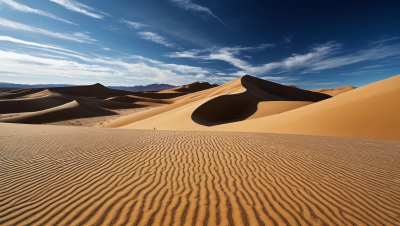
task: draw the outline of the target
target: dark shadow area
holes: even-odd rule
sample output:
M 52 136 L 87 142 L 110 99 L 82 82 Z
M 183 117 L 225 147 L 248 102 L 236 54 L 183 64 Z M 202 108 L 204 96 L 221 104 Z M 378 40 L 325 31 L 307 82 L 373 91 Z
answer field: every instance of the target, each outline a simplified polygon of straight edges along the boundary
M 227 123 L 244 120 L 254 114 L 257 110 L 258 103 L 263 100 L 259 98 L 253 96 L 247 92 L 242 93 L 230 95 L 225 95 L 217 97 L 208 101 L 196 109 L 191 116 L 192 120 L 199 124 L 208 126 L 212 126 Z

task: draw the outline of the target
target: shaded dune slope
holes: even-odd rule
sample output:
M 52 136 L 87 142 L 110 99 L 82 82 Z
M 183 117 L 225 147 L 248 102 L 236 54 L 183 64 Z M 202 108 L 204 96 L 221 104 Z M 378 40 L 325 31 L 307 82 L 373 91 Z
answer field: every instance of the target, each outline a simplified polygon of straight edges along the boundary
M 84 102 L 73 101 L 66 104 L 52 108 L 40 111 L 25 114 L 0 120 L 0 122 L 14 123 L 35 124 L 48 123 L 66 120 L 73 119 L 93 117 L 100 116 L 110 115 L 114 115 L 116 113 L 101 108 L 90 105 Z
M 199 132 L 150 131 L 47 126 L 4 124 L 0 132 L 1 147 L 0 152 L 0 225 L 317 225 L 398 225 L 400 204 L 400 142 L 349 138 L 253 133 Z
M 246 75 L 241 78 L 241 83 L 246 90 L 245 92 L 231 95 L 222 95 L 208 101 L 200 106 L 193 112 L 192 117 L 193 121 L 203 125 L 211 126 L 221 124 L 237 121 L 241 121 L 250 117 L 260 110 L 258 114 L 260 115 L 267 116 L 271 114 L 261 114 L 260 112 L 264 112 L 269 109 L 275 109 L 268 105 L 260 105 L 260 102 L 269 101 L 290 101 L 293 107 L 297 108 L 299 106 L 296 101 L 308 102 L 309 103 L 315 102 L 330 98 L 329 95 L 317 93 L 292 87 L 282 85 Z M 278 110 L 291 110 L 291 107 L 287 108 L 290 104 L 286 104 L 286 108 L 281 108 Z M 300 104 L 300 106 L 304 106 L 306 104 Z
M 51 94 L 45 97 L 41 97 L 22 99 L 14 99 L 0 100 L 0 114 L 14 113 L 29 112 L 39 111 L 65 104 L 69 102 L 73 101 L 73 99 L 62 95 L 56 94 Z
M 0 93 L 0 99 L 11 99 L 20 98 L 26 96 L 33 95 L 31 94 L 39 93 L 45 90 L 46 89 L 39 88 L 36 88 L 32 89 L 20 89 L 8 90 Z
M 137 96 L 131 95 L 128 95 L 124 96 L 112 97 L 105 100 L 126 103 L 131 103 L 140 104 L 148 106 L 156 106 L 160 105 L 167 104 L 171 103 L 171 101 L 167 99 L 160 99 L 162 98 L 156 99 L 150 98 Z
M 200 91 L 215 87 L 219 86 L 216 84 L 211 84 L 207 82 L 195 82 L 193 83 L 181 86 L 166 90 L 160 91 L 158 92 L 178 92 L 191 93 Z

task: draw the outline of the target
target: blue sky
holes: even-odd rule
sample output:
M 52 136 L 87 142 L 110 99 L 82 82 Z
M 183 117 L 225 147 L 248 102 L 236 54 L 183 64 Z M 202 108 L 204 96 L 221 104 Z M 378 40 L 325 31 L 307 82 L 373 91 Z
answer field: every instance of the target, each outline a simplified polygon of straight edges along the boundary
M 247 74 L 285 84 L 293 84 L 305 89 L 330 88 L 347 85 L 361 86 L 400 74 L 400 1 L 308 0 L 241 1 L 229 0 L 20 0 L 0 0 L 0 82 L 8 82 L 30 84 L 91 84 L 99 82 L 105 85 L 121 85 L 130 86 L 163 83 L 178 85 L 199 81 L 221 84 Z

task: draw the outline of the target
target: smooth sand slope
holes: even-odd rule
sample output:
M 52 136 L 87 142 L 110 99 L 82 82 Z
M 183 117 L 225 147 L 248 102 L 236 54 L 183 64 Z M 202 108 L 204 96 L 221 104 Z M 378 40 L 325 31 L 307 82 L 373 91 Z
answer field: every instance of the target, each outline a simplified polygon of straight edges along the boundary
M 399 102 L 400 92 L 400 75 L 388 79 L 355 89 L 326 100 L 300 108 L 280 114 L 262 118 L 224 125 L 216 126 L 212 128 L 213 130 L 224 131 L 237 131 L 258 132 L 302 134 L 330 136 L 353 137 L 400 141 L 400 106 Z
M 198 101 L 172 109 L 173 105 L 168 106 L 170 110 L 158 114 L 152 115 L 147 112 L 148 116 L 138 120 L 132 116 L 134 120 L 130 121 L 126 118 L 122 118 L 111 123 L 111 126 L 135 129 L 151 129 L 155 128 L 163 130 L 183 130 L 200 131 L 204 130 L 281 133 L 367 138 L 389 140 L 400 140 L 400 105 L 398 100 L 400 95 L 400 75 L 343 93 L 332 98 L 309 104 L 305 106 L 298 102 L 294 105 L 290 102 L 282 102 L 290 105 L 277 114 L 277 108 L 284 108 L 277 101 L 285 96 L 276 94 L 274 90 L 270 89 L 263 93 L 258 89 L 248 88 L 230 100 L 229 109 L 226 104 L 233 95 L 224 95 L 213 99 L 207 97 L 198 99 Z M 266 94 L 270 94 L 263 99 L 269 98 L 274 101 L 259 102 L 256 107 L 254 103 L 249 113 L 249 100 L 239 96 L 246 94 L 249 90 L 259 96 Z M 230 119 L 236 117 L 237 122 L 223 124 L 219 121 L 224 117 Z M 235 80 L 230 83 L 243 83 L 243 80 Z M 205 119 L 205 122 L 195 118 Z M 220 86 L 210 90 L 217 90 Z M 296 90 L 301 90 L 291 87 L 287 87 Z M 295 101 L 305 100 L 299 98 Z M 242 117 L 239 117 L 242 110 Z M 272 102 L 276 106 L 271 106 Z M 221 121 L 225 123 L 230 121 Z
M 344 86 L 342 87 L 341 87 L 333 89 L 320 89 L 312 90 L 313 92 L 317 92 L 324 93 L 329 95 L 334 96 L 347 92 L 351 90 L 356 89 L 356 87 L 350 86 Z
M 13 124 L 0 123 L 0 225 L 243 225 L 400 225 L 400 142 L 348 138 L 256 133 L 192 132 L 104 129 Z

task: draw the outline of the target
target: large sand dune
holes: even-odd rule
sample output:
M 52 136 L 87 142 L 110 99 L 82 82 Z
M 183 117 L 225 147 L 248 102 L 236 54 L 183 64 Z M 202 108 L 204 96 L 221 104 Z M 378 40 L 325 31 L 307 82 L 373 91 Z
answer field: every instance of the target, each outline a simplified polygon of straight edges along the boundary
M 172 99 L 172 104 L 170 105 L 118 119 L 104 126 L 111 128 L 119 127 L 148 129 L 156 127 L 162 129 L 183 130 L 202 130 L 200 124 L 205 125 L 212 125 L 242 120 L 248 118 L 265 116 L 289 110 L 331 97 L 329 95 L 303 90 L 270 82 L 249 76 L 245 76 L 217 87 L 208 89 Z M 278 101 L 281 103 L 265 104 L 270 101 Z M 282 103 L 284 101 L 288 102 Z
M 254 133 L 148 131 L 141 130 L 104 129 L 8 124 L 0 123 L 0 225 L 358 225 L 399 225 L 400 193 L 400 142 L 350 138 Z
M 120 127 L 134 129 L 147 129 L 176 130 L 203 131 L 201 130 L 257 132 L 299 134 L 350 137 L 391 140 L 400 140 L 400 105 L 397 100 L 400 95 L 400 75 L 391 78 L 349 91 L 325 100 L 314 92 L 303 92 L 303 90 L 292 87 L 283 88 L 268 84 L 259 89 L 264 83 L 258 81 L 250 82 L 255 78 L 236 80 L 216 88 L 199 92 L 190 101 L 184 102 L 179 101 L 166 107 L 144 112 L 140 114 L 118 119 L 105 126 L 114 127 Z M 236 92 L 218 92 L 218 98 L 207 94 L 233 84 L 237 87 Z M 262 101 L 252 100 L 248 97 L 258 97 Z M 281 101 L 286 104 L 286 108 L 277 101 Z M 302 103 L 296 102 L 283 102 L 286 101 L 303 101 Z M 192 94 L 181 97 L 190 98 Z M 315 103 L 310 102 L 321 100 Z

